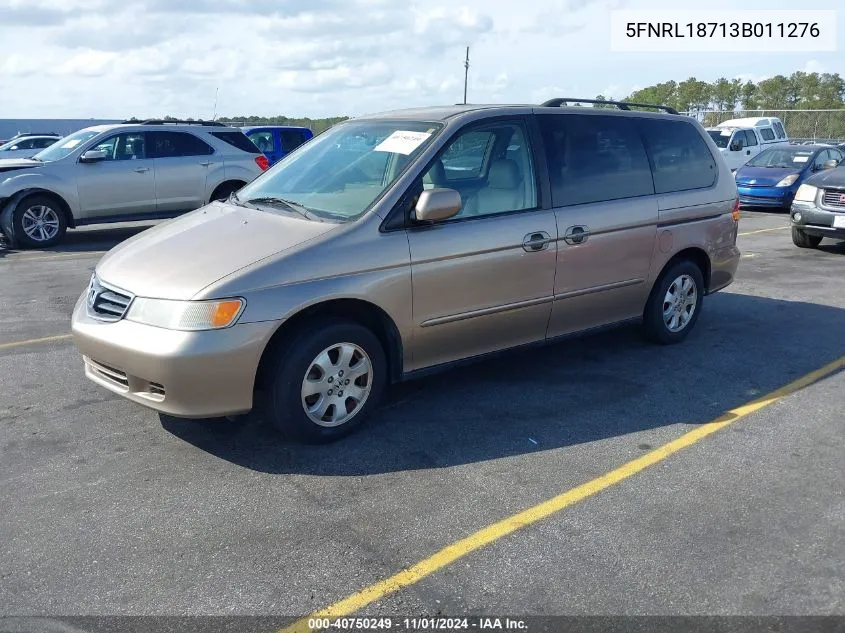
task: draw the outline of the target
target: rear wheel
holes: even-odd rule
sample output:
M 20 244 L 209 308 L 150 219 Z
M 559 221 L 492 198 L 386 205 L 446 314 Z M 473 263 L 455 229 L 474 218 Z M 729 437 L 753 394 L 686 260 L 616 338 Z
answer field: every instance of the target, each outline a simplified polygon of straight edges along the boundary
M 268 420 L 284 433 L 299 440 L 311 443 L 329 442 L 343 437 L 360 425 L 378 405 L 386 386 L 387 366 L 384 352 L 378 338 L 368 329 L 354 322 L 333 319 L 309 324 L 308 328 L 292 334 L 279 356 L 272 380 L 267 406 Z
M 230 195 L 244 186 L 244 183 L 232 181 L 228 182 L 224 182 L 215 189 L 209 201 L 224 201 L 228 199 Z
M 671 344 L 678 343 L 685 339 L 696 323 L 701 310 L 704 293 L 703 275 L 698 266 L 691 261 L 685 260 L 677 263 L 667 269 L 653 288 L 646 305 L 643 316 L 643 324 L 647 338 L 662 344 Z
M 801 248 L 814 248 L 818 247 L 822 239 L 821 236 L 810 235 L 801 229 L 793 226 L 791 230 L 792 234 L 792 240 L 795 245 Z
M 58 202 L 54 197 L 43 194 L 36 194 L 22 199 L 17 205 L 12 217 L 14 232 L 16 238 L 22 246 L 32 248 L 40 248 L 53 246 L 61 241 L 67 229 L 67 219 L 63 210 Z

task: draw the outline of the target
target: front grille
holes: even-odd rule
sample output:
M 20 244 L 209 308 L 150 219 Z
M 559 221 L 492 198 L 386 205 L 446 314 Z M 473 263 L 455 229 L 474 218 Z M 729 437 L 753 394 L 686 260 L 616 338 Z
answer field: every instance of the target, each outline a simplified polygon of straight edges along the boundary
M 87 300 L 88 313 L 93 317 L 105 321 L 116 321 L 121 319 L 125 314 L 134 297 L 129 293 L 115 288 L 101 282 L 95 274 L 92 278 L 87 291 Z
M 128 388 L 129 382 L 126 373 L 122 371 L 109 366 L 94 360 L 88 359 L 89 364 L 92 370 L 101 377 L 113 383 L 115 383 Z
M 829 190 L 824 190 L 822 202 L 825 206 L 845 208 L 845 191 Z

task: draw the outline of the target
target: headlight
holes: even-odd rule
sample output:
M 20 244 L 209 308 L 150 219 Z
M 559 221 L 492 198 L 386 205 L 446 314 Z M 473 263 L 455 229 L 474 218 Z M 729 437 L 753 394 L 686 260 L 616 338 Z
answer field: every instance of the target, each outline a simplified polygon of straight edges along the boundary
M 798 201 L 811 202 L 815 201 L 816 196 L 819 188 L 806 184 L 801 184 L 797 191 L 794 199 Z
M 207 301 L 183 301 L 155 299 L 138 297 L 133 300 L 125 319 L 167 329 L 192 331 L 224 328 L 234 324 L 245 306 L 245 300 L 237 298 Z
M 777 183 L 776 187 L 787 187 L 795 183 L 799 176 L 798 174 L 792 174 L 782 179 L 781 181 Z

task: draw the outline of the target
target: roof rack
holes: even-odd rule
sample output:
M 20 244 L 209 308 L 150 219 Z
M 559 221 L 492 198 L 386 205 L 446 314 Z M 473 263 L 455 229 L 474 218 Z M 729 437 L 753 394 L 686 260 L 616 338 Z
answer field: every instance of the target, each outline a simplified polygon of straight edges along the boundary
M 178 120 L 150 119 L 145 120 L 126 120 L 121 123 L 125 124 L 148 125 L 162 125 L 171 124 L 194 125 L 217 127 L 228 127 L 227 124 L 215 121 L 191 120 Z
M 617 106 L 621 110 L 629 111 L 632 107 L 651 108 L 661 110 L 671 114 L 678 114 L 677 110 L 669 106 L 652 104 L 646 104 L 605 100 L 586 99 L 578 98 L 555 98 L 542 103 L 540 107 L 559 107 L 570 102 L 575 103 L 585 103 Z

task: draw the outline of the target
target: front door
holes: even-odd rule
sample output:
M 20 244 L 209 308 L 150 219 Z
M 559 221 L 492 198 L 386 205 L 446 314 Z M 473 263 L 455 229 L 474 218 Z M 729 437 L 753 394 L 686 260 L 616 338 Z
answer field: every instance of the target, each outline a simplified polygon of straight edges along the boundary
M 155 188 L 155 177 L 152 160 L 146 154 L 145 133 L 134 132 L 113 135 L 87 149 L 106 151 L 106 159 L 97 162 L 87 163 L 80 162 L 77 166 L 77 185 L 82 220 L 94 218 L 152 213 L 156 211 Z
M 427 226 L 412 226 L 407 229 L 412 269 L 414 331 L 409 369 L 418 369 L 543 339 L 550 312 L 555 269 L 557 228 L 553 209 L 540 210 L 535 164 L 523 119 L 482 124 L 457 135 L 423 177 L 421 187 L 452 188 L 461 192 L 465 206 L 455 218 Z
M 208 173 L 215 163 L 223 160 L 214 156 L 212 147 L 196 136 L 183 132 L 157 131 L 147 133 L 149 141 L 149 154 L 154 158 L 157 207 L 159 213 L 175 213 L 197 209 L 205 204 L 211 192 L 207 192 L 206 181 Z
M 552 197 L 560 238 L 557 243 L 557 267 L 554 286 L 554 300 L 548 333 L 552 337 L 620 321 L 641 314 L 648 292 L 648 280 L 655 241 L 658 210 L 648 158 L 640 135 L 632 118 L 602 115 L 545 114 L 538 116 L 549 167 Z

